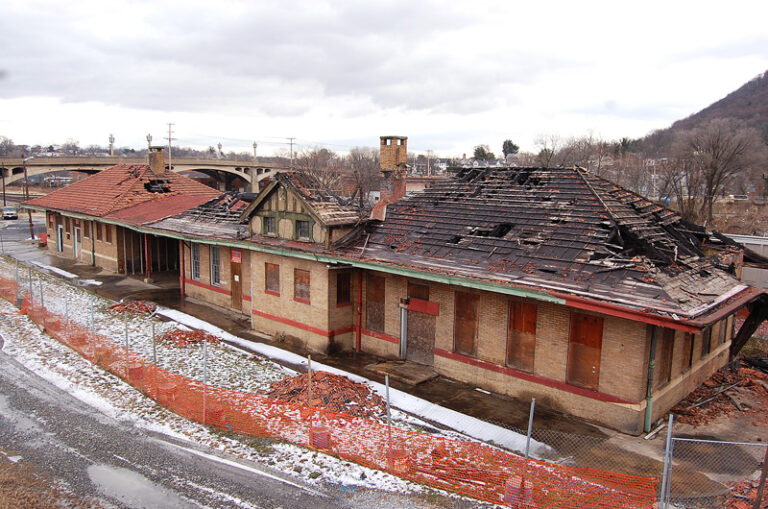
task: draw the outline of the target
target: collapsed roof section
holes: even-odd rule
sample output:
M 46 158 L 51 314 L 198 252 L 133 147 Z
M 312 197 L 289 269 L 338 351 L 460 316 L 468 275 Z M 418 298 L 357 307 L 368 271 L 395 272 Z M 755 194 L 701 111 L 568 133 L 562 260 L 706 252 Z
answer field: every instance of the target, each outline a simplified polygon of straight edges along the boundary
M 275 177 L 275 181 L 260 193 L 258 197 L 248 208 L 243 211 L 242 219 L 247 220 L 252 212 L 279 187 L 283 186 L 294 191 L 308 206 L 313 214 L 326 226 L 335 226 L 355 224 L 361 221 L 361 209 L 357 201 L 356 195 L 347 198 L 339 196 L 328 189 L 315 177 L 306 173 L 297 171 L 278 173 Z
M 453 177 L 389 206 L 386 221 L 371 225 L 363 258 L 417 269 L 486 280 L 561 295 L 571 295 L 664 315 L 693 318 L 709 312 L 724 300 L 748 289 L 729 273 L 721 258 L 704 256 L 703 245 L 708 236 L 704 229 L 683 221 L 676 213 L 579 168 L 471 168 L 459 170 Z
M 182 232 L 195 236 L 205 238 L 234 239 L 243 239 L 247 237 L 248 225 L 242 223 L 240 217 L 243 212 L 257 196 L 252 193 L 244 193 L 226 192 L 195 207 L 169 218 L 147 225 L 150 228 L 172 232 Z

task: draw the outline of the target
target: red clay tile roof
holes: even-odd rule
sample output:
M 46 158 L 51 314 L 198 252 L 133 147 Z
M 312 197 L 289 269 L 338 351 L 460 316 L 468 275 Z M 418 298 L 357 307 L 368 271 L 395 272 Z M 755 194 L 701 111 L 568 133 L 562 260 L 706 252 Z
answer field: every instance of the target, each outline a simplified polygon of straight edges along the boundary
M 190 195 L 173 193 L 160 195 L 156 199 L 144 202 L 133 206 L 120 209 L 105 216 L 104 218 L 117 220 L 125 224 L 138 226 L 150 222 L 158 221 L 184 212 L 198 206 L 203 203 L 209 201 L 209 197 L 202 195 Z
M 155 175 L 148 165 L 131 165 L 120 164 L 62 188 L 42 197 L 25 202 L 25 204 L 45 209 L 79 213 L 98 217 L 102 217 L 119 210 L 146 202 L 177 195 L 200 196 L 207 200 L 219 196 L 220 192 L 181 175 L 167 171 L 161 175 Z

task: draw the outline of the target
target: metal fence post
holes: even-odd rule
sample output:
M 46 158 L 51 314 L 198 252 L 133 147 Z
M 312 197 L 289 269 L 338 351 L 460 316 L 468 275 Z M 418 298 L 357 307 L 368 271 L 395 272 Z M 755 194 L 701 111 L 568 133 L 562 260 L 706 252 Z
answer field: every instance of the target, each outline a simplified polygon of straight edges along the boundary
M 29 282 L 28 280 L 29 286 L 29 292 L 30 302 L 32 299 L 32 268 L 30 265 L 29 272 Z
M 525 459 L 529 458 L 529 453 L 533 422 L 535 407 L 535 403 L 536 399 L 532 397 L 530 409 L 527 435 L 525 453 Z
M 668 479 L 670 475 L 671 465 L 671 448 L 674 416 L 669 413 L 668 424 L 668 430 L 665 450 L 664 463 L 662 477 L 662 481 L 659 499 L 659 509 L 666 509 L 668 485 Z
M 95 323 L 94 310 L 95 306 L 92 301 L 91 303 L 90 310 L 90 328 L 92 332 L 95 332 Z
M 129 347 L 128 338 L 127 312 L 127 310 L 124 310 L 123 314 L 124 330 L 124 344 L 126 349 L 130 348 Z
M 754 504 L 753 509 L 760 509 L 762 503 L 765 485 L 766 483 L 766 478 L 768 474 L 768 447 L 766 447 L 759 484 L 758 490 Z
M 152 350 L 153 348 L 153 364 L 157 365 L 156 346 L 156 342 L 155 323 L 153 320 L 151 323 Z
M 389 374 L 385 375 L 386 397 L 386 402 L 387 422 L 388 426 L 391 426 L 390 398 L 389 381 Z
M 203 423 L 205 426 L 207 418 L 206 409 L 207 378 L 207 340 L 204 336 L 203 347 L 203 358 L 204 362 L 203 371 Z
M 69 297 L 66 293 L 65 296 L 65 325 L 67 332 L 69 329 Z

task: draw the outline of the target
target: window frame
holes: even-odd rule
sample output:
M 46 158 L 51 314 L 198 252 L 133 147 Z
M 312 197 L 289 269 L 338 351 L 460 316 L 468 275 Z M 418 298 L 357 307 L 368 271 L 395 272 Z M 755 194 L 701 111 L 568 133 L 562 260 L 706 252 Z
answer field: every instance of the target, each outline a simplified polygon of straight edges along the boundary
M 209 254 L 210 284 L 213 286 L 221 286 L 221 258 L 220 253 L 219 246 L 213 245 L 209 245 Z
M 265 262 L 264 283 L 264 293 L 280 297 L 280 265 L 272 263 Z M 274 273 L 274 281 L 276 281 L 276 287 L 270 287 L 270 273 Z
M 294 294 L 293 299 L 294 301 L 306 304 L 311 304 L 311 271 L 304 269 L 294 268 Z M 305 278 L 306 280 L 306 286 L 302 283 Z M 303 291 L 305 287 L 307 291 Z
M 509 301 L 507 330 L 506 353 L 505 361 L 507 366 L 523 371 L 532 373 L 534 371 L 535 359 L 536 335 L 536 324 L 538 316 L 538 306 L 534 303 L 514 299 Z M 512 352 L 518 353 L 527 349 L 531 349 L 529 365 L 525 363 L 525 357 L 512 358 Z M 529 329 L 526 318 L 530 319 L 529 315 L 533 315 L 533 322 L 532 333 Z M 513 350 L 513 346 L 518 347 Z
M 105 233 L 104 231 L 104 236 L 105 242 L 111 244 L 112 242 L 112 225 L 106 224 L 104 226 Z
M 199 244 L 191 241 L 190 246 L 190 279 L 196 281 L 200 280 L 200 253 Z
M 95 224 L 96 236 L 96 240 L 99 242 L 103 242 L 103 236 L 102 225 L 100 222 L 96 222 Z
M 385 333 L 386 327 L 386 277 L 382 275 L 368 273 L 366 279 L 366 319 L 365 326 L 368 330 L 381 333 Z M 376 285 L 372 285 L 372 281 L 376 281 Z M 381 285 L 377 286 L 379 281 L 381 281 Z M 381 298 L 378 298 L 379 294 Z
M 279 231 L 278 226 L 278 217 L 270 215 L 265 215 L 262 219 L 262 231 L 264 235 L 271 236 L 278 236 Z M 273 228 L 269 228 L 269 226 L 273 226 Z
M 344 307 L 352 304 L 351 280 L 352 281 L 350 270 L 336 271 L 336 307 Z
M 454 313 L 453 336 L 453 351 L 458 354 L 470 357 L 477 357 L 477 338 L 479 326 L 479 307 L 480 295 L 475 293 L 463 292 L 458 290 L 454 292 Z M 474 316 L 474 322 L 471 338 L 459 337 L 459 335 L 463 329 L 464 317 L 460 315 L 472 309 Z M 471 344 L 471 349 L 464 349 L 463 341 L 468 339 Z
M 305 219 L 297 219 L 294 221 L 295 233 L 295 240 L 306 241 L 312 241 L 312 221 Z M 307 232 L 307 236 L 302 236 L 301 233 L 302 225 L 306 225 Z

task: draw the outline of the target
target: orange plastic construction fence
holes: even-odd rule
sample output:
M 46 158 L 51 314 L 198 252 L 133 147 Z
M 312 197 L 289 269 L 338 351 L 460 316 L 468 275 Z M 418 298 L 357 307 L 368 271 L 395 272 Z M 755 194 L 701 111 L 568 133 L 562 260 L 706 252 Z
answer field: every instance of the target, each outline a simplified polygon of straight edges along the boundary
M 148 362 L 107 337 L 97 335 L 78 324 L 66 323 L 63 318 L 30 301 L 28 294 L 22 303 L 22 311 L 54 337 L 78 352 L 86 359 L 110 371 L 177 414 L 203 424 L 239 433 L 282 440 L 330 454 L 416 482 L 510 507 L 553 508 L 649 508 L 654 506 L 656 479 L 587 468 L 578 468 L 527 459 L 479 444 L 452 440 L 400 429 L 374 421 L 312 407 L 291 404 L 257 394 L 239 392 L 208 385 L 162 369 Z M 0 277 L 0 295 L 15 302 L 16 283 Z

